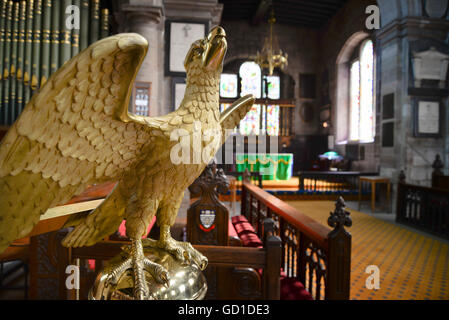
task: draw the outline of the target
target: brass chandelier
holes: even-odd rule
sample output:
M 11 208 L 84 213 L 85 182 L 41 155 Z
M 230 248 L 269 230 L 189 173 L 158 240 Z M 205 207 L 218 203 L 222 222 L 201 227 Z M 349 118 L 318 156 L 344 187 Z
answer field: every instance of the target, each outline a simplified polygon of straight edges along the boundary
M 270 17 L 268 21 L 269 25 L 269 35 L 265 38 L 263 47 L 261 52 L 258 51 L 256 56 L 255 61 L 262 69 L 268 69 L 268 75 L 273 75 L 274 68 L 279 67 L 282 71 L 288 64 L 288 54 L 283 52 L 279 47 L 277 38 L 273 31 L 276 20 L 274 15 L 274 11 L 272 9 Z

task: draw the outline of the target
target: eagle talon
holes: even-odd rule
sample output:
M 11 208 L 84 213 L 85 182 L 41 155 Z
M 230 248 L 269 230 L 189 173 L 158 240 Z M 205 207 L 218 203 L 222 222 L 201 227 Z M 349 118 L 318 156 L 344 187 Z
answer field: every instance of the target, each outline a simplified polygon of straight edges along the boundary
M 207 258 L 194 248 L 191 244 L 187 242 L 177 241 L 172 238 L 169 232 L 169 228 L 165 226 L 161 226 L 161 238 L 157 241 L 150 239 L 143 239 L 142 241 L 144 246 L 147 247 L 156 248 L 164 250 L 172 254 L 177 259 L 183 263 L 187 265 L 192 263 L 192 262 L 200 268 L 200 270 L 205 270 L 207 266 L 208 262 Z
M 137 300 L 142 300 L 155 299 L 150 293 L 145 278 L 145 270 L 147 270 L 155 280 L 157 282 L 162 284 L 168 288 L 170 279 L 167 270 L 160 265 L 150 260 L 144 256 L 141 240 L 133 240 L 131 246 L 127 246 L 122 248 L 123 249 L 122 253 L 125 260 L 110 271 L 110 275 L 107 281 L 107 285 L 116 286 L 118 283 L 122 275 L 128 270 L 133 269 L 134 282 L 135 284 L 133 298 Z

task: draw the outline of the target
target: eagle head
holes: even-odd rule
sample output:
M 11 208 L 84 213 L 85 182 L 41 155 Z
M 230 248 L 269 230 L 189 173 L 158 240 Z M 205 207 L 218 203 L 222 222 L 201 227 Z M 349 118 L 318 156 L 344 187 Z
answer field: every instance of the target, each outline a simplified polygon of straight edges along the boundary
M 185 58 L 184 65 L 188 75 L 203 74 L 211 74 L 215 75 L 221 73 L 223 66 L 223 62 L 227 49 L 226 32 L 221 26 L 215 26 L 204 39 L 195 41 L 192 45 Z

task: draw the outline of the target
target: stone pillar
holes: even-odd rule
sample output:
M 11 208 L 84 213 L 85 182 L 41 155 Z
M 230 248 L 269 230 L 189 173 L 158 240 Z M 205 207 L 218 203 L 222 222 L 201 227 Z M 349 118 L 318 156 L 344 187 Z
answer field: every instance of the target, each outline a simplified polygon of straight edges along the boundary
M 130 0 L 128 1 L 119 1 L 119 17 L 118 17 L 120 28 L 119 32 L 132 32 L 140 34 L 147 39 L 149 46 L 147 55 L 136 78 L 136 81 L 151 82 L 150 103 L 150 116 L 157 116 L 162 113 L 164 102 L 163 86 L 162 86 L 164 74 L 163 64 L 164 54 L 163 48 L 164 46 L 164 12 L 162 0 L 149 0 L 145 1 Z
M 380 82 L 378 110 L 379 115 L 378 119 L 380 127 L 380 159 L 381 175 L 390 177 L 396 184 L 400 170 L 404 170 L 408 183 L 412 184 L 430 186 L 432 169 L 431 165 L 436 153 L 446 154 L 445 160 L 447 165 L 448 146 L 447 129 L 447 121 L 443 128 L 443 138 L 417 138 L 414 134 L 414 119 L 413 103 L 416 95 L 409 88 L 414 87 L 413 76 L 410 60 L 411 53 L 417 44 L 423 47 L 438 44 L 442 47 L 447 46 L 445 42 L 449 29 L 449 22 L 446 17 L 436 18 L 431 16 L 422 5 L 420 0 L 377 0 L 381 12 L 382 28 L 375 35 L 378 48 L 378 63 Z M 394 147 L 382 147 L 382 121 L 383 96 L 394 93 Z M 441 96 L 446 115 L 448 108 L 447 96 Z M 392 198 L 395 199 L 395 192 Z

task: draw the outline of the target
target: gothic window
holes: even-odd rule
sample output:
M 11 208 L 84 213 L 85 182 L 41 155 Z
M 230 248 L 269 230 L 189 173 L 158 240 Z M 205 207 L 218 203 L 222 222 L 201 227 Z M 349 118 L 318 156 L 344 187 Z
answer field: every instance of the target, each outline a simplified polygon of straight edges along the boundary
M 221 75 L 220 86 L 220 98 L 233 98 L 242 97 L 248 94 L 253 94 L 257 99 L 266 98 L 273 100 L 279 100 L 281 96 L 281 87 L 280 77 L 276 75 L 270 76 L 263 76 L 260 68 L 255 62 L 247 61 L 241 64 L 238 71 L 238 74 L 224 73 Z M 277 136 L 280 132 L 280 105 L 274 105 L 255 104 L 251 110 L 241 122 L 237 131 L 242 135 L 264 135 Z M 220 107 L 222 112 L 229 104 L 222 103 Z
M 221 75 L 220 88 L 220 96 L 224 98 L 237 98 L 238 96 L 238 78 L 236 74 L 223 74 Z
M 266 94 L 265 85 L 267 82 L 268 86 L 268 98 L 273 100 L 277 100 L 280 99 L 280 77 L 278 76 L 267 76 L 265 82 L 264 80 L 264 84 L 263 97 L 266 98 Z
M 248 94 L 253 94 L 257 98 L 261 98 L 262 86 L 261 68 L 254 62 L 244 62 L 241 66 L 239 72 L 240 77 L 241 81 L 241 87 L 240 98 Z
M 350 97 L 349 116 L 349 140 L 356 141 L 368 143 L 374 141 L 375 128 L 374 121 L 374 54 L 373 43 L 370 39 L 361 44 L 359 55 L 350 65 L 350 76 L 349 93 Z

